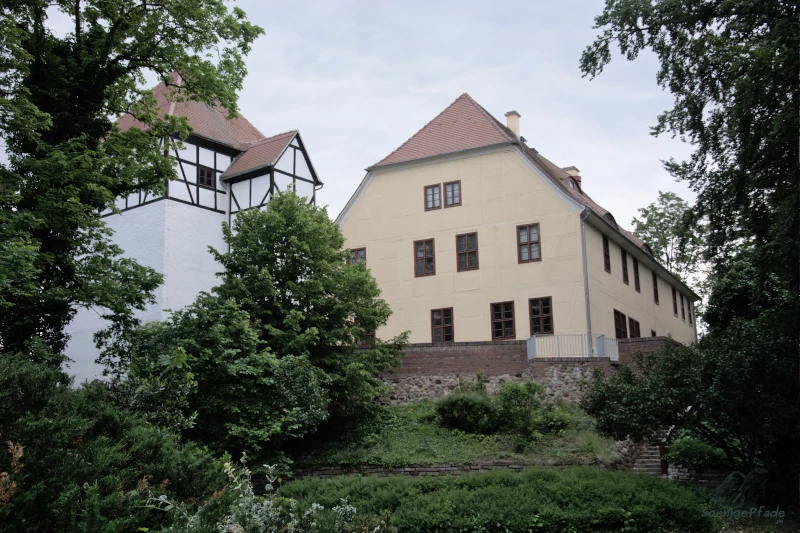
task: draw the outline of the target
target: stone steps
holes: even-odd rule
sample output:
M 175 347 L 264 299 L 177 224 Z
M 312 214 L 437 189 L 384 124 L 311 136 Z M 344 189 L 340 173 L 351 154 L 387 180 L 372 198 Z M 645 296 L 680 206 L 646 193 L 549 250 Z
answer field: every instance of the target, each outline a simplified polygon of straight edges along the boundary
M 660 450 L 658 446 L 648 446 L 642 450 L 631 468 L 632 471 L 644 474 L 661 476 L 662 475 Z

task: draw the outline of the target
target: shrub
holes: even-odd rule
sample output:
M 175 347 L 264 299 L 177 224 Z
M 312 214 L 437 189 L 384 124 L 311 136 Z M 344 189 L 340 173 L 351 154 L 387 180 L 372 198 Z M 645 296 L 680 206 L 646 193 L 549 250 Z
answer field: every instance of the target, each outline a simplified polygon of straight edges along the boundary
M 545 406 L 538 410 L 533 412 L 531 418 L 533 428 L 542 433 L 558 433 L 574 424 L 574 422 L 570 412 L 559 406 Z
M 527 437 L 531 436 L 536 428 L 536 418 L 544 400 L 545 394 L 542 385 L 534 381 L 526 381 L 517 383 L 502 383 L 497 397 L 504 426 L 511 430 L 520 432 Z
M 726 457 L 723 451 L 710 445 L 703 441 L 689 437 L 684 437 L 677 440 L 671 445 L 664 458 L 670 463 L 680 465 L 701 472 L 707 469 L 721 469 L 726 467 L 728 462 Z
M 225 485 L 221 464 L 207 452 L 181 442 L 171 433 L 149 425 L 141 418 L 114 406 L 104 385 L 97 382 L 74 390 L 64 375 L 52 368 L 32 363 L 25 358 L 0 353 L 0 432 L 4 441 L 13 442 L 8 453 L 0 452 L 0 474 L 6 473 L 4 485 L 14 484 L 13 491 L 0 508 L 0 520 L 4 532 L 35 532 L 134 531 L 139 527 L 162 525 L 166 518 L 162 512 L 140 506 L 148 486 L 161 486 L 164 493 L 180 501 L 196 501 L 206 498 Z
M 499 415 L 496 405 L 491 397 L 475 392 L 455 392 L 437 401 L 437 412 L 444 426 L 469 432 L 478 433 L 490 433 L 498 427 Z
M 288 483 L 280 489 L 279 495 L 297 499 L 301 509 L 307 509 L 314 502 L 327 506 L 336 505 L 343 496 L 364 515 L 380 516 L 387 511 L 391 514 L 390 524 L 405 532 L 505 531 L 509 533 L 536 531 L 558 533 L 573 531 L 589 532 L 616 531 L 651 533 L 662 531 L 709 531 L 712 526 L 711 519 L 703 515 L 704 502 L 689 489 L 654 477 L 588 468 L 571 468 L 560 470 L 532 468 L 521 473 L 503 471 L 442 478 L 401 477 L 361 478 L 351 476 L 322 480 L 301 480 Z

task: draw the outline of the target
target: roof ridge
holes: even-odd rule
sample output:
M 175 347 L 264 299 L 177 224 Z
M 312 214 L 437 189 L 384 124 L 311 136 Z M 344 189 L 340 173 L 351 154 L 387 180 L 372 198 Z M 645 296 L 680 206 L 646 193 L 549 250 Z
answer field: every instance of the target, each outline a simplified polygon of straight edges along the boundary
M 300 132 L 296 129 L 294 130 L 290 130 L 277 134 L 254 141 L 242 142 L 241 145 L 248 145 L 245 151 L 250 148 L 259 145 L 268 141 L 274 140 L 280 137 L 285 136 L 290 134 L 294 135 Z
M 396 148 L 388 155 L 373 165 L 371 166 L 376 167 L 381 164 L 381 162 L 385 161 L 390 158 L 406 145 L 421 132 L 425 131 L 427 127 L 434 123 L 437 119 L 443 115 L 457 102 L 466 96 L 471 101 L 472 97 L 466 93 L 464 93 L 454 100 L 437 115 L 431 119 L 423 126 Z

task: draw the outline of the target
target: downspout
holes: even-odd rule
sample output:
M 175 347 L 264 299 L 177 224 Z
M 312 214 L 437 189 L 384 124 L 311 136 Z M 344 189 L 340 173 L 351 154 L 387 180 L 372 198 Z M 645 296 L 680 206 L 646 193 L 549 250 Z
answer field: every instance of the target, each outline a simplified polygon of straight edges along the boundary
M 589 285 L 586 237 L 585 222 L 590 213 L 589 209 L 585 208 L 581 215 L 581 236 L 583 268 L 583 275 L 585 296 L 587 331 L 587 345 L 589 349 L 589 356 L 592 357 L 596 354 L 593 344 L 593 339 L 591 321 L 591 311 Z

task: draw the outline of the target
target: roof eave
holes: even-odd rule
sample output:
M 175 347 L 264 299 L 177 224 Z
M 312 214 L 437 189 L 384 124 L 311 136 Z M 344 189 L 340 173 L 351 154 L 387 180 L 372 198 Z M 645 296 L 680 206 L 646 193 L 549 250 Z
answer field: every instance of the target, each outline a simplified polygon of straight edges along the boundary
M 688 293 L 694 301 L 698 301 L 702 298 L 697 294 L 681 280 L 671 272 L 664 267 L 656 258 L 648 254 L 615 228 L 607 221 L 592 210 L 587 206 L 584 211 L 584 218 L 592 223 L 607 235 L 613 239 L 617 244 L 636 256 L 638 260 L 653 270 L 657 270 L 660 275 L 664 278 L 668 278 L 681 287 L 685 293 Z
M 475 152 L 519 143 L 518 139 L 513 139 L 498 143 L 451 152 L 445 152 L 421 158 L 407 160 L 384 164 L 376 164 L 365 169 L 366 172 L 377 170 L 388 170 L 410 163 L 424 163 L 432 161 L 445 156 L 453 156 L 469 154 L 471 152 Z

